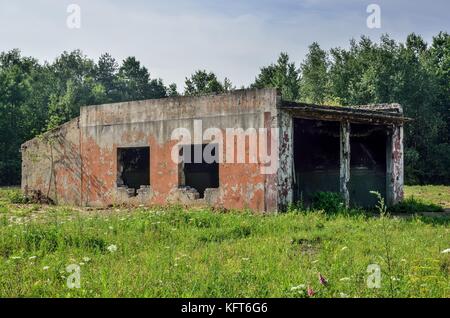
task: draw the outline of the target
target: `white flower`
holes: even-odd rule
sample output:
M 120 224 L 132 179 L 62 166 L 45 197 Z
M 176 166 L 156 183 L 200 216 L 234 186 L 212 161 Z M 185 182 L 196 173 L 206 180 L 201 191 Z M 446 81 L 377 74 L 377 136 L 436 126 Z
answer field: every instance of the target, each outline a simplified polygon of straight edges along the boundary
M 340 297 L 343 298 L 348 298 L 349 296 L 347 294 L 340 292 Z
M 80 262 L 79 265 L 82 266 L 86 264 L 84 262 Z
M 244 261 L 247 261 L 251 259 L 245 257 L 241 259 Z
M 446 254 L 450 253 L 450 248 L 449 248 L 447 249 L 446 249 L 441 252 L 442 254 Z
M 45 266 L 44 265 L 43 270 L 47 270 L 51 267 L 48 266 Z
M 83 261 L 87 263 L 88 262 L 91 260 L 89 257 L 83 257 Z
M 12 256 L 11 259 L 15 260 L 23 258 L 20 256 Z
M 107 248 L 107 250 L 111 252 L 112 253 L 117 251 L 117 246 L 113 244 L 111 246 L 110 244 Z

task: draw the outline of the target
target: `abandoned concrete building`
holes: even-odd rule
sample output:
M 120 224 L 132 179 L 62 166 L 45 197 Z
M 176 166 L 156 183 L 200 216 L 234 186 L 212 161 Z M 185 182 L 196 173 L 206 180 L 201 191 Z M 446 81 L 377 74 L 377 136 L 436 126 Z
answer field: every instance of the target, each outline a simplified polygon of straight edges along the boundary
M 398 104 L 373 105 L 349 107 L 321 106 L 283 101 L 276 89 L 240 90 L 225 94 L 194 97 L 178 97 L 89 106 L 81 107 L 80 116 L 22 145 L 22 190 L 28 195 L 39 192 L 58 204 L 101 207 L 124 204 L 131 205 L 158 205 L 162 204 L 207 205 L 230 209 L 247 209 L 266 212 L 282 211 L 292 202 L 302 201 L 307 204 L 316 192 L 340 192 L 347 203 L 362 206 L 374 206 L 376 199 L 369 191 L 379 191 L 391 206 L 403 198 L 403 125 L 408 119 L 403 116 L 402 108 Z M 267 128 L 267 133 L 276 143 L 267 143 L 268 151 L 277 161 L 276 169 L 268 173 L 260 169 L 268 163 L 259 159 L 255 161 L 246 160 L 251 149 L 249 129 L 259 130 Z M 232 141 L 225 139 L 226 146 L 218 147 L 219 141 L 216 137 L 205 140 L 203 135 L 187 143 L 173 138 L 173 131 L 181 127 L 193 134 L 199 120 L 203 131 L 213 127 L 226 134 L 225 130 L 236 127 Z M 225 157 L 225 151 L 239 139 L 244 137 L 245 161 L 230 162 L 223 160 L 206 161 L 202 159 L 193 163 L 187 157 L 211 144 L 213 155 Z M 176 163 L 172 158 L 174 147 L 182 159 Z M 272 135 L 273 128 L 278 132 Z

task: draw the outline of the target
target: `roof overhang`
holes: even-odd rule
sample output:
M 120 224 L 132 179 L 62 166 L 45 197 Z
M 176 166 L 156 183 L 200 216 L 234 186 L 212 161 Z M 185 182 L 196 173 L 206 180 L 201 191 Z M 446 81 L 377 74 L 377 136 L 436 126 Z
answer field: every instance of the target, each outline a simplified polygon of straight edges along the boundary
M 354 108 L 346 106 L 328 106 L 282 101 L 281 109 L 285 110 L 290 113 L 293 117 L 330 121 L 347 121 L 353 123 L 361 123 L 379 125 L 402 125 L 406 122 L 410 121 L 413 119 L 403 116 L 402 112 L 397 112 L 382 110 L 372 110 L 368 108 L 376 105 L 369 105 L 366 107 L 359 106 Z

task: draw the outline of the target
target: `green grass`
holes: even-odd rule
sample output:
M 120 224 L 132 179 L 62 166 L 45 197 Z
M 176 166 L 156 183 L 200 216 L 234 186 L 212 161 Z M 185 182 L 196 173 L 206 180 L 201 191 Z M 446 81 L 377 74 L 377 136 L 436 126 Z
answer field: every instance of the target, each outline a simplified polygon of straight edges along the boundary
M 161 208 L 117 209 L 90 211 L 75 208 L 12 204 L 0 189 L 0 297 L 307 297 L 301 285 L 309 286 L 316 291 L 316 297 L 450 297 L 450 254 L 440 253 L 450 247 L 449 219 L 445 217 L 435 219 L 422 217 L 402 218 L 377 218 L 364 215 L 327 215 L 322 212 L 301 213 L 297 212 L 267 216 L 243 212 L 217 213 L 200 209 L 186 210 L 180 207 Z M 382 270 L 381 289 L 367 288 L 367 267 L 371 264 L 379 264 Z M 80 266 L 80 288 L 68 289 L 66 267 L 72 264 Z M 321 285 L 318 279 L 319 272 L 328 279 L 328 286 Z M 112 252 L 107 248 L 114 244 L 118 250 Z
M 430 185 L 426 186 L 405 186 L 405 197 L 408 198 L 414 197 L 415 199 L 419 199 L 427 203 L 431 203 L 436 204 L 445 208 L 450 209 L 450 186 L 435 186 Z
M 444 209 L 440 206 L 432 203 L 428 203 L 424 201 L 413 196 L 411 196 L 394 206 L 389 209 L 392 213 L 411 213 L 434 212 L 444 212 Z

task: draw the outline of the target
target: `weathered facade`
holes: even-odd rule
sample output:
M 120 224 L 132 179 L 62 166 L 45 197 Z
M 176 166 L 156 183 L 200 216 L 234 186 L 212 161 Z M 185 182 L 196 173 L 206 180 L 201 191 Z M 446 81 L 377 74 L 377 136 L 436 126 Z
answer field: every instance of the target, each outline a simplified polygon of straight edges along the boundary
M 316 191 L 340 191 L 348 202 L 363 205 L 373 204 L 369 190 L 377 190 L 385 196 L 389 204 L 397 203 L 403 196 L 403 124 L 406 120 L 399 105 L 373 105 L 354 107 L 331 107 L 285 102 L 274 88 L 258 90 L 241 90 L 226 94 L 195 97 L 179 97 L 81 107 L 80 117 L 22 145 L 22 189 L 27 194 L 38 192 L 59 204 L 87 206 L 107 206 L 119 204 L 143 205 L 178 203 L 189 205 L 206 204 L 219 207 L 271 212 L 283 210 L 288 204 L 298 200 L 308 202 Z M 266 132 L 267 145 L 258 141 L 258 151 L 265 147 L 277 164 L 275 171 L 263 170 L 269 164 L 258 156 L 255 161 L 249 159 L 253 151 L 251 129 Z M 203 152 L 209 143 L 214 145 L 212 153 L 222 160 L 192 164 L 186 159 L 198 150 Z M 237 150 L 239 137 L 244 141 L 244 160 L 225 161 L 231 147 Z M 174 138 L 174 131 L 181 128 L 195 136 L 190 143 Z M 217 131 L 228 137 L 228 129 L 234 129 L 232 139 L 218 139 Z M 184 162 L 173 161 L 174 150 Z

